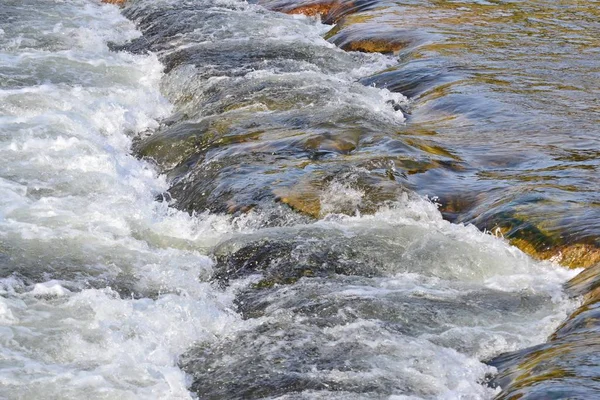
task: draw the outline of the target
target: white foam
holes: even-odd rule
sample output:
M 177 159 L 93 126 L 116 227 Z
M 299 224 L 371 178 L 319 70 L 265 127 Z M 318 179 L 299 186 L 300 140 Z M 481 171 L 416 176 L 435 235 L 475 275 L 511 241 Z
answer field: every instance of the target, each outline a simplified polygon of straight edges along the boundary
M 162 68 L 156 57 L 109 52 L 106 40 L 124 41 L 140 35 L 119 13 L 118 8 L 81 1 L 47 5 L 56 19 L 40 17 L 30 28 L 20 27 L 33 44 L 40 30 L 57 37 L 51 48 L 23 48 L 26 40 L 4 45 L 5 52 L 0 54 L 0 64 L 17 69 L 43 82 L 36 85 L 0 89 L 0 189 L 0 256 L 9 255 L 7 268 L 20 272 L 31 286 L 16 277 L 5 278 L 0 286 L 0 321 L 3 325 L 0 359 L 6 367 L 0 377 L 0 396 L 36 398 L 106 398 L 189 398 L 186 376 L 177 366 L 177 357 L 197 340 L 211 340 L 215 335 L 235 328 L 238 317 L 228 310 L 232 300 L 201 281 L 211 272 L 212 262 L 196 250 L 214 243 L 228 218 L 218 217 L 196 219 L 154 201 L 154 196 L 167 189 L 166 181 L 149 166 L 129 154 L 133 133 L 157 127 L 157 120 L 170 114 L 172 107 L 158 91 Z M 89 286 L 100 285 L 124 285 L 119 294 L 111 288 L 95 289 Z M 127 292 L 142 292 L 149 297 L 137 300 L 127 297 Z M 38 280 L 46 276 L 59 276 L 61 280 Z
M 36 283 L 30 293 L 35 296 L 50 296 L 61 297 L 66 296 L 71 293 L 68 289 L 64 288 L 59 281 L 53 280 L 48 282 L 40 283 Z
M 364 192 L 352 187 L 348 184 L 335 181 L 320 195 L 321 212 L 323 215 L 350 210 L 358 210 L 358 208 L 361 204 L 364 196 Z

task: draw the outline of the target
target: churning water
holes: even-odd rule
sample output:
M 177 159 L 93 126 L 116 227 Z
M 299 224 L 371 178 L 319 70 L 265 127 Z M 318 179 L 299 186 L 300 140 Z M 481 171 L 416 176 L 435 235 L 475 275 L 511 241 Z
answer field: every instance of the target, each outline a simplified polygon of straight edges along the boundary
M 0 397 L 10 399 L 171 399 L 188 398 L 215 399 L 492 398 L 501 390 L 487 383 L 497 370 L 485 362 L 500 354 L 543 343 L 578 304 L 563 292 L 563 283 L 577 273 L 548 262 L 537 262 L 504 240 L 469 225 L 449 223 L 410 177 L 414 174 L 443 171 L 435 177 L 462 171 L 461 160 L 423 137 L 406 134 L 411 101 L 395 88 L 364 80 L 380 71 L 397 72 L 397 56 L 345 51 L 323 38 L 330 28 L 313 18 L 267 11 L 263 6 L 232 0 L 138 0 L 123 10 L 91 0 L 1 0 L 0 17 Z

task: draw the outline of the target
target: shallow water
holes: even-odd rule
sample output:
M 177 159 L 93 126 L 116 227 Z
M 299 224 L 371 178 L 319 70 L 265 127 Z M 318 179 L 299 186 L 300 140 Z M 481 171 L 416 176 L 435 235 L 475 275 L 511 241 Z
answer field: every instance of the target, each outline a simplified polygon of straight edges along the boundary
M 537 237 L 529 238 L 538 248 L 578 242 L 598 244 L 598 163 L 600 110 L 598 101 L 600 69 L 598 42 L 600 30 L 598 2 L 561 1 L 489 2 L 398 2 L 398 11 L 387 18 L 393 26 L 435 34 L 435 38 L 404 55 L 407 60 L 398 67 L 399 74 L 414 62 L 416 72 L 427 66 L 454 81 L 447 83 L 436 77 L 436 86 L 417 91 L 412 123 L 437 133 L 436 140 L 468 165 L 465 172 L 454 178 L 446 187 L 451 196 L 472 199 L 466 210 L 459 210 L 456 221 L 471 222 L 488 229 L 498 226 L 510 229 L 508 236 L 527 238 L 535 235 L 534 228 L 540 231 Z
M 542 344 L 581 302 L 576 296 L 590 290 L 564 291 L 563 284 L 579 272 L 532 259 L 503 239 L 478 230 L 500 227 L 510 236 L 541 246 L 597 243 L 597 137 L 594 78 L 597 73 L 595 7 L 578 5 L 576 22 L 568 2 L 451 3 L 422 1 L 367 4 L 364 19 L 338 21 L 337 34 L 316 18 L 270 11 L 261 5 L 235 1 L 137 0 L 122 9 L 85 0 L 54 2 L 4 0 L 0 12 L 0 279 L 0 398 L 241 398 L 474 398 L 493 398 L 502 389 L 488 383 L 501 367 L 496 384 L 511 385 L 500 361 L 485 363 L 500 354 Z M 346 51 L 354 35 L 389 35 L 403 44 L 395 54 Z M 563 43 L 544 39 L 549 19 Z M 423 195 L 439 196 L 440 206 Z

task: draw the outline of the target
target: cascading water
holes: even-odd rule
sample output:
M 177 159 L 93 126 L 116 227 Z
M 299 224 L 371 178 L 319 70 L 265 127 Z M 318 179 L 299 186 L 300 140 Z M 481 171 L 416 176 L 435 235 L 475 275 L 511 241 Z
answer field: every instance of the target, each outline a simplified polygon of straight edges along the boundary
M 464 161 L 426 137 L 411 136 L 406 118 L 414 105 L 399 92 L 373 86 L 364 80 L 397 64 L 395 56 L 344 51 L 322 38 L 330 28 L 314 18 L 270 12 L 261 6 L 233 0 L 132 0 L 121 14 L 117 7 L 87 0 L 53 2 L 4 0 L 0 8 L 0 363 L 0 398 L 179 399 L 337 398 L 341 399 L 492 398 L 501 390 L 486 383 L 497 371 L 485 362 L 498 354 L 542 343 L 578 304 L 563 291 L 562 284 L 577 273 L 551 263 L 535 261 L 503 240 L 470 226 L 445 221 L 434 202 L 420 196 L 412 175 L 432 172 L 438 176 L 464 170 Z
M 168 116 L 172 108 L 158 91 L 162 67 L 155 57 L 109 52 L 107 40 L 123 41 L 139 36 L 133 25 L 122 17 L 116 8 L 83 1 L 56 3 L 16 1 L 2 4 L 0 123 L 0 184 L 2 191 L 0 218 L 0 258 L 2 274 L 0 305 L 1 337 L 0 360 L 0 397 L 9 398 L 189 398 L 185 376 L 177 366 L 177 356 L 196 341 L 211 338 L 232 328 L 239 317 L 229 310 L 227 297 L 202 282 L 211 272 L 211 261 L 199 250 L 213 242 L 226 219 L 192 219 L 154 201 L 154 196 L 167 188 L 165 181 L 144 163 L 129 155 L 132 134 L 157 127 L 157 119 Z

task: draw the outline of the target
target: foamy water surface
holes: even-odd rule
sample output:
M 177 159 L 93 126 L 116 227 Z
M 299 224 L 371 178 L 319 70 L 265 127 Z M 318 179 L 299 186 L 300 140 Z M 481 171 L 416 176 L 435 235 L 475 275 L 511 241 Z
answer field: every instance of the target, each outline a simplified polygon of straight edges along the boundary
M 182 67 L 165 77 L 158 55 L 109 51 L 108 42 L 124 43 L 141 35 L 116 7 L 83 0 L 52 2 L 10 0 L 0 11 L 0 372 L 0 396 L 6 398 L 170 399 L 243 396 L 246 379 L 257 386 L 254 397 L 301 396 L 305 398 L 491 398 L 496 391 L 483 383 L 493 369 L 481 362 L 501 352 L 542 342 L 575 305 L 562 294 L 561 283 L 575 274 L 548 263 L 537 263 L 494 236 L 444 221 L 433 203 L 409 193 L 370 216 L 336 214 L 338 208 L 360 204 L 363 192 L 334 182 L 322 198 L 324 218 L 319 221 L 284 219 L 273 227 L 266 212 L 257 211 L 235 216 L 181 212 L 156 199 L 171 185 L 148 161 L 131 156 L 132 139 L 158 129 L 160 121 L 180 110 L 171 104 L 181 86 L 196 93 L 217 80 L 203 80 L 195 67 Z M 352 273 L 306 273 L 291 286 L 278 282 L 255 299 L 256 284 L 269 274 L 268 268 L 232 276 L 225 286 L 210 280 L 226 258 L 247 246 L 270 241 L 286 243 L 285 260 L 300 264 L 326 248 L 338 251 L 331 260 L 350 263 Z M 382 117 L 396 118 L 384 106 L 388 100 L 404 101 L 400 95 L 354 83 L 355 77 L 388 62 L 383 56 L 367 56 L 326 77 L 327 67 L 298 74 L 273 70 L 251 71 L 234 79 L 327 80 L 341 92 L 338 104 L 353 102 Z M 261 21 L 275 41 L 295 40 L 302 32 L 309 43 L 316 42 L 326 51 L 340 52 L 319 38 L 324 29 L 312 19 L 260 13 Z M 264 378 L 264 395 L 246 362 L 256 355 L 256 368 L 284 374 L 297 367 L 274 361 L 285 359 L 301 366 L 294 376 L 324 385 L 277 387 L 277 379 Z M 245 5 L 244 13 L 251 16 L 259 7 Z M 284 215 L 293 213 L 282 205 L 276 205 Z M 316 308 L 309 312 L 302 308 L 313 301 Z M 198 41 L 211 40 L 197 30 Z M 339 385 L 331 392 L 326 385 Z

